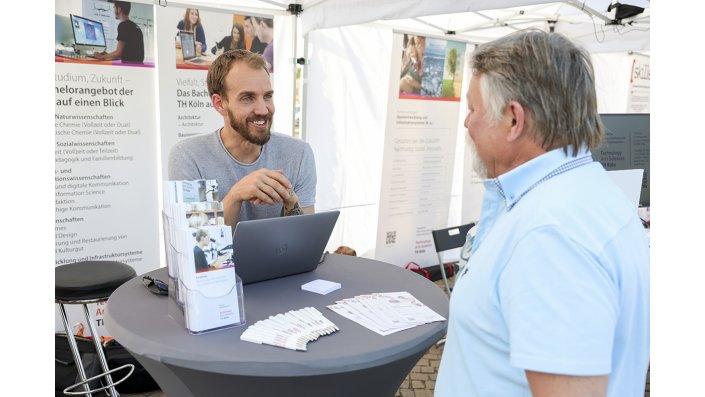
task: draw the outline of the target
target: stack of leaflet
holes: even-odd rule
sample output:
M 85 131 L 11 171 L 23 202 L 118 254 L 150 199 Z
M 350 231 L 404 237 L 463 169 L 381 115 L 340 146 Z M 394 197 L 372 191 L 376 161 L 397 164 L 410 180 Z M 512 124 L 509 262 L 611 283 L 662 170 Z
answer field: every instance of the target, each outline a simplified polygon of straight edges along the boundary
M 183 313 L 186 328 L 193 334 L 198 334 L 244 324 L 244 308 L 242 304 L 242 285 L 236 274 L 233 253 L 232 229 L 224 223 L 222 203 L 217 201 L 217 184 L 215 180 L 200 180 L 196 181 L 164 181 L 164 210 L 163 215 L 166 257 L 169 276 L 170 295 L 175 301 Z
M 407 292 L 391 292 L 389 293 L 376 293 L 365 295 L 359 295 L 352 298 L 336 301 L 336 304 L 327 306 L 331 310 L 383 336 L 424 324 L 439 321 L 447 320 L 416 299 Z
M 247 328 L 240 337 L 241 340 L 260 344 L 266 344 L 301 351 L 306 351 L 307 343 L 318 339 L 318 337 L 330 334 L 339 330 L 337 326 L 324 317 L 318 310 L 312 307 L 305 308 L 271 316 L 267 319 L 259 321 Z

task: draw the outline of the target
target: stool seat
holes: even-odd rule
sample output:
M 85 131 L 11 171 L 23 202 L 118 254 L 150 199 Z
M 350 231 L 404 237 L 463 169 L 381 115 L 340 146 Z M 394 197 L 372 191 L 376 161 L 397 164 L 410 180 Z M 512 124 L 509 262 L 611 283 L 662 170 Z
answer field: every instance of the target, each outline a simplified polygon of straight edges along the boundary
M 137 276 L 135 270 L 127 264 L 113 261 L 82 261 L 55 267 L 55 301 L 78 301 L 102 299 L 107 299 L 117 287 Z

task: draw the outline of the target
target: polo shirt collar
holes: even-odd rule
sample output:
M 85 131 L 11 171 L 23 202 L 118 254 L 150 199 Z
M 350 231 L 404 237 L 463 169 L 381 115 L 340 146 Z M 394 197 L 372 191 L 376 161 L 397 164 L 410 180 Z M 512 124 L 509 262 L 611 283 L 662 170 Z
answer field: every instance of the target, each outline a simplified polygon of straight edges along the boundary
M 585 146 L 581 146 L 576 157 L 572 156 L 573 150 L 571 145 L 568 151 L 568 156 L 564 153 L 563 148 L 554 149 L 526 162 L 518 167 L 491 180 L 497 187 L 505 202 L 506 208 L 510 209 L 529 191 L 544 180 L 573 168 L 573 167 L 592 161 L 592 156 L 589 150 Z

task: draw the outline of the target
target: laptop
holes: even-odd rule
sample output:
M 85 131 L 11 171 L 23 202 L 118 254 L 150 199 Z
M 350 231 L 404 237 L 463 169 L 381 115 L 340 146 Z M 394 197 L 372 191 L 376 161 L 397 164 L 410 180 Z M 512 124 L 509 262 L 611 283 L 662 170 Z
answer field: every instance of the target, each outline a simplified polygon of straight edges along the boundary
M 181 48 L 184 62 L 192 64 L 205 64 L 209 62 L 205 59 L 201 58 L 196 55 L 196 44 L 193 32 L 185 31 L 181 30 L 179 33 Z
M 248 284 L 311 271 L 317 268 L 339 215 L 339 210 L 318 213 L 238 222 L 236 226 L 233 240 L 235 264 L 235 269 L 244 284 Z

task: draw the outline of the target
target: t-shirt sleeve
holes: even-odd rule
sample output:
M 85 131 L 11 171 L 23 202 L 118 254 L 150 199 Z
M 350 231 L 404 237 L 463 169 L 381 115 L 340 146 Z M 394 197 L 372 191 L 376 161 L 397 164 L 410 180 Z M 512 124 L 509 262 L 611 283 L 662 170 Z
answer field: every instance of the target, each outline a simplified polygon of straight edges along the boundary
M 196 157 L 188 148 L 188 147 L 183 140 L 172 147 L 169 154 L 168 163 L 168 176 L 169 180 L 191 180 L 204 179 L 197 164 Z
M 116 40 L 125 42 L 126 40 L 126 24 L 124 23 L 119 23 L 117 29 L 117 35 Z
M 510 362 L 515 367 L 541 372 L 581 376 L 592 376 L 608 374 L 611 369 L 611 357 L 618 314 L 618 291 L 614 275 L 610 274 L 602 264 L 599 253 L 591 252 L 553 226 L 546 226 L 532 231 L 518 243 L 507 266 L 499 277 L 498 290 L 501 309 L 509 333 L 510 347 Z
M 317 181 L 315 161 L 312 149 L 310 145 L 306 142 L 299 171 L 299 177 L 295 184 L 294 189 L 299 199 L 300 207 L 308 207 L 315 204 L 316 186 Z

